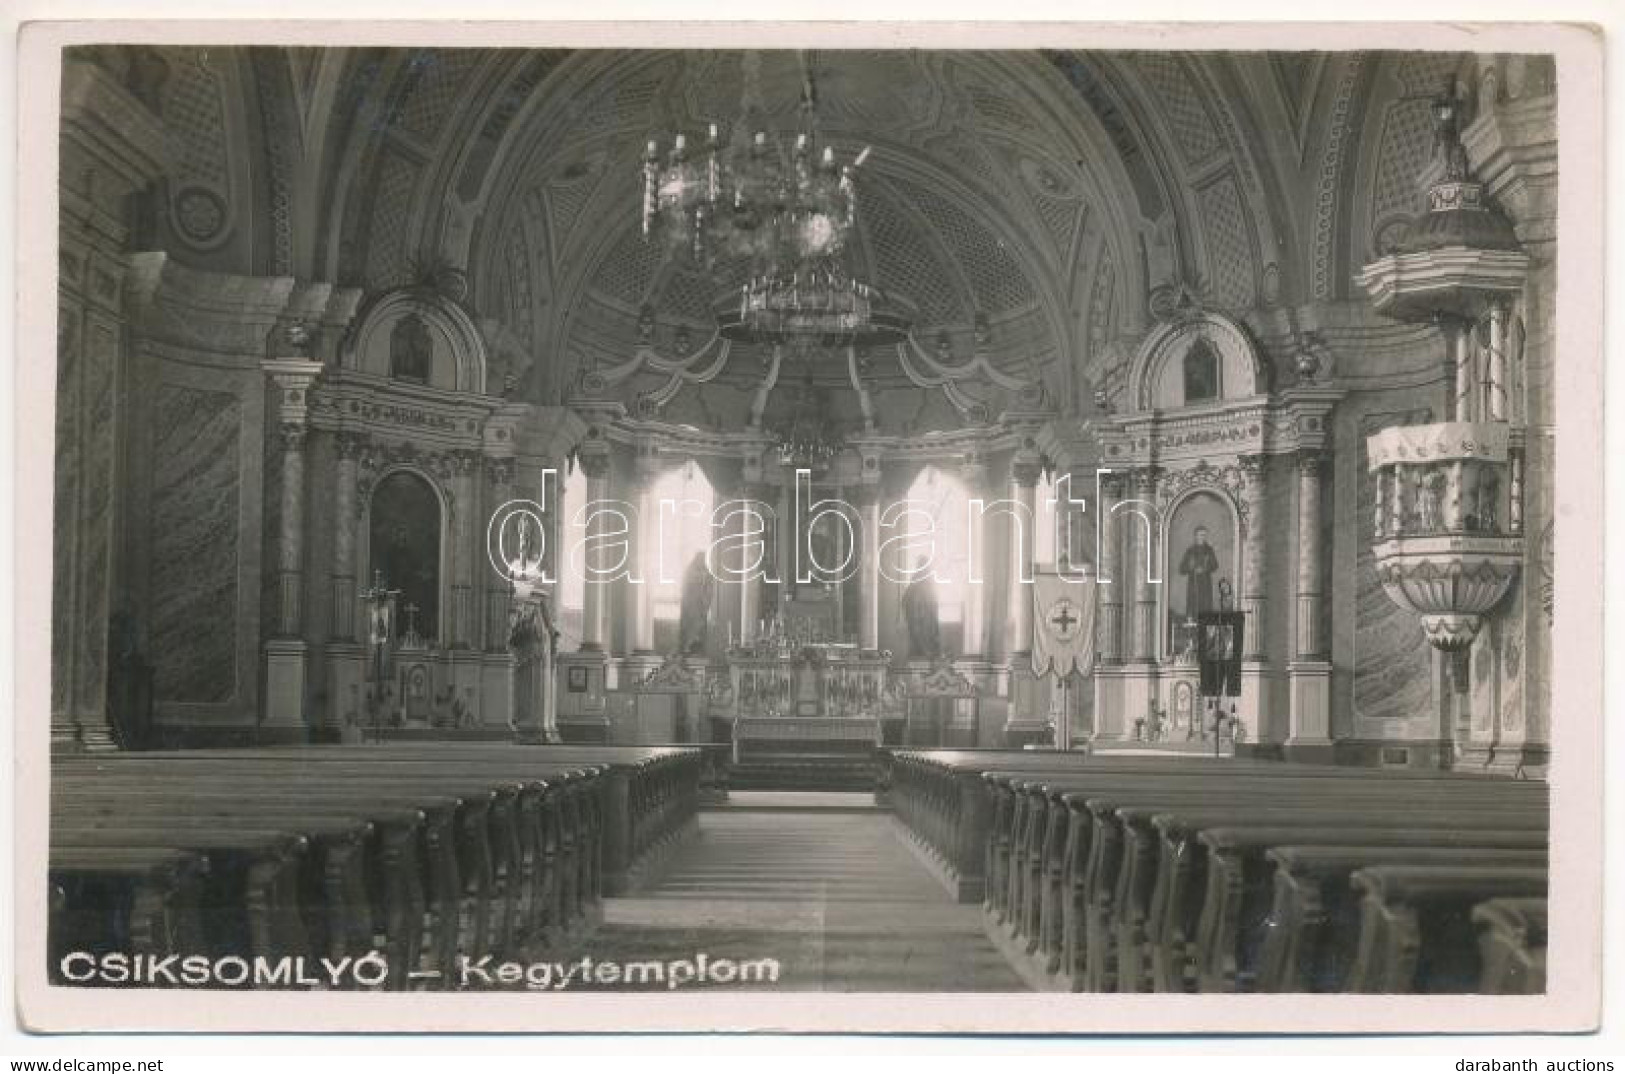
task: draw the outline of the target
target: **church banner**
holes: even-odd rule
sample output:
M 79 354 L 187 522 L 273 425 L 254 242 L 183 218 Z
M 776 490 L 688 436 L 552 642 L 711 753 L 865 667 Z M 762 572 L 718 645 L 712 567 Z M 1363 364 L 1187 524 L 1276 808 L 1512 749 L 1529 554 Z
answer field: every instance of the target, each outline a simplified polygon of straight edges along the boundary
M 1041 573 L 1034 578 L 1033 591 L 1035 604 L 1032 654 L 1034 672 L 1042 676 L 1052 674 L 1063 678 L 1074 672 L 1087 676 L 1092 671 L 1095 655 L 1095 584 L 1092 578 L 1087 581 L 1068 580 L 1059 574 Z
M 1199 618 L 1200 642 L 1200 690 L 1203 697 L 1240 697 L 1241 654 L 1243 649 L 1245 622 L 1244 612 L 1204 612 Z

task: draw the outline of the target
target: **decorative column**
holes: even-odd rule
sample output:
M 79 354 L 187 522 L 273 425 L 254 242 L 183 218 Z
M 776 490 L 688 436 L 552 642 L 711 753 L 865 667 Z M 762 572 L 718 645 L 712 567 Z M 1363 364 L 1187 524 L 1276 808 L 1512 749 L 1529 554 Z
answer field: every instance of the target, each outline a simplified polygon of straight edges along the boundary
M 34 398 L 29 388 L 55 384 L 54 493 L 49 538 L 53 552 L 48 595 L 37 593 L 50 617 L 50 736 L 53 749 L 106 749 L 114 746 L 113 721 L 122 669 L 149 644 L 147 616 L 123 594 L 131 574 L 121 563 L 120 530 L 146 506 L 129 502 L 126 447 L 130 434 L 153 436 L 141 421 L 131 422 L 132 408 L 148 389 L 138 382 L 128 323 L 137 310 L 129 300 L 132 262 L 127 221 L 129 199 L 171 171 L 173 144 L 151 101 L 136 94 L 128 81 L 70 49 L 62 59 L 59 141 L 56 297 L 56 362 L 19 375 L 20 398 Z M 44 327 L 50 299 L 43 294 L 20 304 L 18 317 Z M 122 623 L 125 636 L 110 650 L 110 636 Z
M 1321 537 L 1321 478 L 1324 456 L 1319 449 L 1301 450 L 1297 456 L 1298 476 L 1297 551 L 1295 657 L 1288 669 L 1291 684 L 1290 731 L 1286 746 L 1290 755 L 1302 758 L 1330 754 L 1330 690 L 1331 664 L 1325 658 L 1321 624 L 1321 583 L 1323 556 Z
M 974 530 L 970 537 L 976 561 L 970 566 L 980 580 L 980 584 L 967 584 L 965 601 L 963 653 L 966 657 L 981 659 L 988 654 L 987 631 L 989 568 L 988 550 L 992 536 L 988 513 L 984 510 L 969 521 Z M 982 456 L 967 456 L 961 467 L 961 478 L 968 497 L 990 499 L 995 494 L 988 486 L 988 468 Z
M 1130 553 L 1127 569 L 1134 601 L 1132 610 L 1130 660 L 1136 663 L 1153 663 L 1156 657 L 1157 617 L 1157 591 L 1151 581 L 1151 572 L 1155 569 L 1156 551 L 1156 536 L 1151 527 L 1152 511 L 1143 508 L 1138 514 L 1143 521 L 1128 524 Z M 1154 467 L 1145 467 L 1135 471 L 1133 481 L 1136 499 L 1148 505 L 1155 502 L 1159 471 Z
M 1156 556 L 1156 537 L 1152 525 L 1159 472 L 1156 467 L 1142 466 L 1132 471 L 1129 480 L 1132 496 L 1131 506 L 1124 508 L 1122 519 L 1125 562 L 1121 566 L 1121 574 L 1127 585 L 1127 656 L 1121 671 L 1122 691 L 1118 703 L 1119 711 L 1111 717 L 1123 721 L 1122 735 L 1130 735 L 1137 719 L 1149 717 L 1158 692 L 1158 668 L 1156 664 L 1157 611 L 1159 586 L 1151 582 Z
M 608 594 L 605 582 L 588 569 L 598 565 L 596 549 L 604 531 L 600 518 L 589 515 L 584 546 L 587 550 L 581 566 L 584 573 L 583 620 L 580 649 L 585 652 L 603 652 L 606 648 L 606 615 Z M 595 451 L 583 446 L 577 458 L 586 479 L 586 509 L 609 499 L 609 481 L 610 459 L 607 446 L 599 442 Z
M 334 492 L 334 539 L 331 578 L 331 616 L 330 639 L 345 642 L 355 641 L 355 615 L 357 602 L 355 572 L 355 557 L 359 508 L 357 498 L 358 460 L 367 443 L 364 434 L 341 432 L 335 435 L 336 472 Z
M 308 427 L 302 423 L 285 422 L 279 428 L 282 449 L 281 474 L 280 522 L 278 540 L 277 635 L 289 638 L 299 637 L 302 629 L 302 606 L 304 539 L 305 451 Z
M 756 635 L 758 622 L 761 617 L 761 593 L 762 579 L 759 571 L 755 577 L 743 577 L 740 582 L 739 597 L 740 635 L 742 641 L 752 638 Z M 760 527 L 766 527 L 766 511 L 773 509 L 768 499 L 772 494 L 771 487 L 761 482 L 747 479 L 741 483 L 740 497 L 756 514 L 756 521 Z M 774 560 L 774 550 L 764 544 L 772 535 L 768 531 L 757 535 L 757 540 L 762 542 L 760 561 L 763 568 Z M 741 550 L 741 568 L 758 557 L 749 556 L 742 543 Z M 742 510 L 739 517 L 741 538 L 749 521 Z
M 1120 551 L 1120 533 L 1113 507 L 1120 499 L 1123 487 L 1123 478 L 1115 473 L 1104 473 L 1100 478 L 1098 573 L 1101 583 L 1096 587 L 1099 595 L 1099 653 L 1103 664 L 1119 664 L 1123 657 L 1122 633 L 1123 619 L 1123 604 L 1126 581 L 1122 567 Z
M 1041 466 L 1036 458 L 1019 455 L 1012 463 L 1009 496 L 1015 504 L 1009 529 L 1008 642 L 1006 647 L 1012 669 L 1029 660 L 1032 648 L 1033 626 L 1033 599 L 1030 586 L 1022 580 L 1031 577 L 1036 523 L 1035 492 Z
M 1095 725 L 1095 738 L 1107 740 L 1123 738 L 1131 721 L 1125 721 L 1124 694 L 1123 639 L 1124 601 L 1128 582 L 1121 552 L 1122 533 L 1117 513 L 1112 510 L 1122 500 L 1126 478 L 1118 472 L 1104 472 L 1099 475 L 1098 555 L 1098 647 L 1100 659 L 1093 678 Z
M 1498 422 L 1507 420 L 1507 368 L 1506 363 L 1508 307 L 1502 300 L 1491 303 L 1489 314 L 1489 347 L 1487 376 L 1484 387 L 1485 407 L 1483 413 L 1485 419 Z
M 1296 654 L 1300 659 L 1317 657 L 1323 654 L 1321 635 L 1321 594 L 1322 552 L 1320 534 L 1322 453 L 1317 450 L 1307 450 L 1298 453 L 1297 576 L 1297 609 Z
M 451 633 L 451 649 L 466 650 L 472 646 L 475 634 L 474 571 L 484 561 L 483 542 L 476 535 L 474 525 L 478 511 L 475 476 L 480 457 L 478 452 L 464 450 L 452 453 L 450 460 L 454 506 L 454 531 Z
M 1449 419 L 1455 421 L 1472 421 L 1477 419 L 1473 386 L 1475 379 L 1475 358 L 1472 352 L 1473 336 L 1471 325 L 1458 319 L 1450 319 L 1445 322 L 1447 360 L 1454 365 L 1454 391 L 1448 405 Z
M 1048 741 L 1051 734 L 1047 720 L 1048 708 L 1044 694 L 1031 667 L 1034 619 L 1032 585 L 1022 581 L 1032 576 L 1035 532 L 1037 521 L 1035 494 L 1041 467 L 1037 456 L 1021 451 L 1011 463 L 1009 498 L 1016 504 L 1009 529 L 1007 644 L 1009 688 L 1009 708 L 1005 730 L 1005 745 L 1014 746 Z
M 509 620 L 512 595 L 510 584 L 493 572 L 489 573 L 486 587 L 483 648 L 488 653 L 507 653 L 509 644 Z M 515 464 L 512 458 L 492 458 L 486 457 L 485 468 L 490 494 L 490 505 L 493 511 L 513 498 Z
M 302 738 L 307 726 L 306 690 L 308 646 L 304 636 L 303 602 L 305 542 L 305 451 L 309 433 L 308 394 L 323 370 L 321 363 L 300 357 L 266 359 L 261 366 L 272 380 L 272 398 L 276 400 L 281 447 L 280 476 L 281 482 L 280 513 L 276 550 L 277 573 L 275 635 L 266 641 L 266 730 L 272 738 Z
M 860 518 L 862 544 L 859 577 L 860 598 L 859 621 L 859 647 L 864 653 L 879 650 L 880 596 L 879 549 L 880 543 L 880 487 L 877 481 L 859 484 L 852 489 L 852 497 Z M 967 610 L 966 623 L 968 649 L 970 616 Z
M 653 486 L 659 475 L 661 459 L 652 445 L 641 444 L 634 462 L 633 483 L 629 500 L 637 513 L 631 526 L 628 575 L 625 590 L 625 613 L 627 617 L 626 647 L 628 656 L 651 657 L 654 652 L 654 629 L 651 588 L 658 580 L 658 508 L 653 499 Z M 682 566 L 666 564 L 667 570 L 680 573 Z
M 1262 633 L 1266 578 L 1263 567 L 1265 528 L 1264 485 L 1265 457 L 1260 455 L 1240 456 L 1239 463 L 1244 480 L 1241 493 L 1245 522 L 1245 532 L 1243 540 L 1243 574 L 1241 592 L 1241 609 L 1245 615 L 1243 649 L 1243 660 L 1262 660 L 1264 653 Z

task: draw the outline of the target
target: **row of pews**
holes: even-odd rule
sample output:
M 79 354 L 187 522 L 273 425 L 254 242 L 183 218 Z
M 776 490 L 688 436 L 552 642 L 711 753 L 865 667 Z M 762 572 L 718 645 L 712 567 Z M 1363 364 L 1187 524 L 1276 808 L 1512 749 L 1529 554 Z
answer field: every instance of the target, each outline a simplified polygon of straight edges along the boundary
M 899 819 L 962 901 L 981 901 L 989 933 L 1035 988 L 1099 992 L 1407 992 L 1523 994 L 1544 991 L 1549 790 L 1544 782 L 1438 772 L 1364 769 L 1241 759 L 1172 759 L 1027 751 L 897 751 L 888 758 L 887 795 Z
M 436 742 L 97 754 L 53 758 L 49 868 L 51 972 L 58 983 L 136 982 L 134 955 L 165 968 L 159 982 L 172 980 L 171 958 L 200 956 L 214 969 L 252 964 L 260 974 L 247 984 L 403 988 L 457 986 L 459 959 L 534 957 L 592 927 L 602 897 L 626 891 L 696 824 L 703 764 L 699 751 L 666 747 L 520 746 L 509 743 Z

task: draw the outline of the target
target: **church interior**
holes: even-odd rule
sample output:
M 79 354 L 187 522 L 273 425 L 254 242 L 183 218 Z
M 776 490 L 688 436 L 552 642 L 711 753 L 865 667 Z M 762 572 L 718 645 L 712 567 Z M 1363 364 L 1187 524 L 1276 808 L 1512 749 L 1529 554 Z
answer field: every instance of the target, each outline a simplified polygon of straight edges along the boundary
M 596 958 L 595 989 L 705 987 L 836 991 L 1539 992 L 1545 990 L 1557 199 L 1556 75 L 1550 56 L 1427 52 L 762 51 L 109 45 L 68 49 L 61 84 L 51 707 L 50 976 L 62 986 L 158 986 L 111 956 L 197 954 L 220 987 L 527 988 L 524 979 L 456 977 L 463 958 Z M 387 980 L 227 979 L 248 958 L 377 953 Z

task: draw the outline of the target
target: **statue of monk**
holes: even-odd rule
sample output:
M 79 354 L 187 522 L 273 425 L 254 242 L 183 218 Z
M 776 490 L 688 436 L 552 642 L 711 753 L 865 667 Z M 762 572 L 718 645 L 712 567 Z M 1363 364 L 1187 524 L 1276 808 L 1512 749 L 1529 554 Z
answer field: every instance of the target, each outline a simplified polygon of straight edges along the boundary
M 936 660 L 941 654 L 940 626 L 937 594 L 931 572 L 925 568 L 926 562 L 923 556 L 916 561 L 917 578 L 906 589 L 902 598 L 902 611 L 908 633 L 910 658 Z
M 715 581 L 702 553 L 696 553 L 685 571 L 681 593 L 678 652 L 681 656 L 704 652 L 708 638 L 709 621 L 712 608 Z

